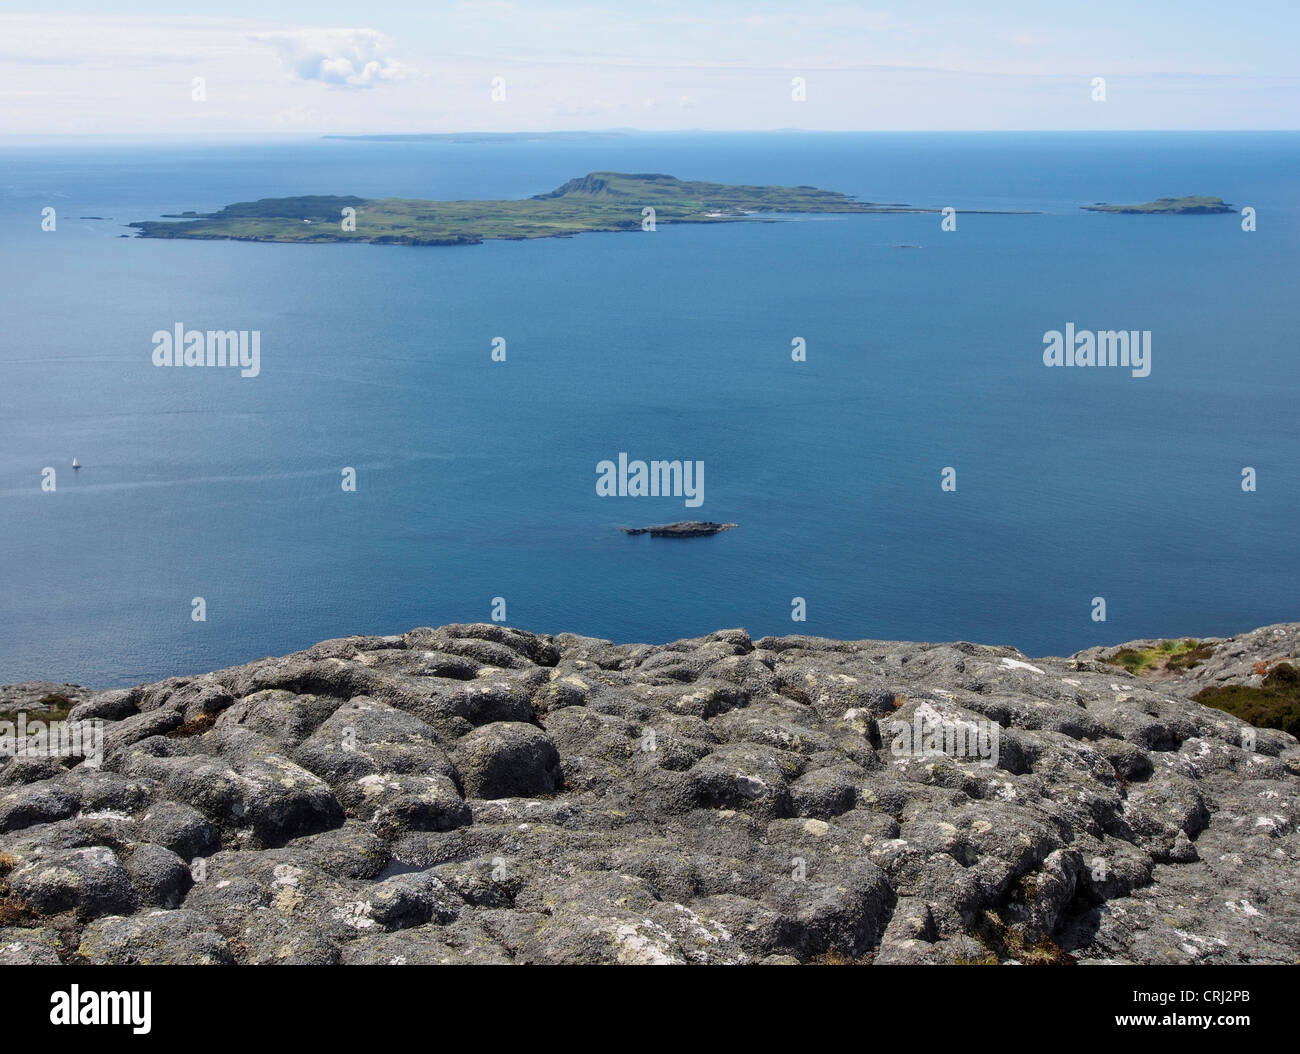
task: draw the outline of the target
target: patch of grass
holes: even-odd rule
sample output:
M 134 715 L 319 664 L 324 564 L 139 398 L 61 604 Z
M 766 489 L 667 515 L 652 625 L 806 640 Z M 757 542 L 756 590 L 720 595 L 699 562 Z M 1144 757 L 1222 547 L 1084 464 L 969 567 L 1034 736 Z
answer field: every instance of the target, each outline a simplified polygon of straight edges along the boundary
M 17 722 L 19 714 L 26 714 L 26 718 L 29 723 L 38 720 L 43 721 L 66 720 L 76 701 L 65 694 L 56 692 L 46 694 L 39 698 L 34 706 L 24 706 L 11 710 L 0 709 L 0 721 Z
M 988 951 L 983 956 L 977 957 L 959 957 L 954 960 L 954 965 L 999 965 L 1000 961 L 994 952 Z
M 184 722 L 166 735 L 171 738 L 186 738 L 203 734 L 213 727 L 216 719 L 215 715 L 204 713 L 192 719 Z
M 1290 663 L 1281 662 L 1264 677 L 1263 683 L 1257 688 L 1245 685 L 1210 686 L 1197 693 L 1193 700 L 1234 715 L 1256 727 L 1279 729 L 1300 737 L 1300 673 Z
M 1130 673 L 1137 674 L 1151 661 L 1151 654 L 1126 648 L 1117 651 L 1111 655 L 1103 657 L 1103 661 L 1115 665 L 1122 666 Z
M 1009 925 L 994 911 L 986 910 L 978 926 L 977 939 L 988 950 L 988 956 L 972 961 L 979 963 L 989 961 L 988 957 L 992 957 L 992 962 L 1012 959 L 1027 965 L 1066 965 L 1075 963 L 1076 959 L 1048 937 L 1041 937 L 1028 942 L 1020 925 Z
M 1166 664 L 1166 668 L 1172 670 L 1189 670 L 1194 668 L 1210 658 L 1213 653 L 1213 646 L 1195 641 L 1187 641 L 1183 643 L 1191 646 L 1182 650 L 1178 650 L 1172 653 Z
M 1160 642 L 1157 646 L 1146 649 L 1122 648 L 1111 655 L 1103 657 L 1103 661 L 1125 668 L 1129 673 L 1139 676 L 1162 671 L 1177 671 L 1190 670 L 1209 658 L 1213 651 L 1213 647 L 1192 639 L 1177 640 L 1169 639 Z
M 0 896 L 0 927 L 36 928 L 43 923 L 43 919 L 25 903 L 9 896 Z
M 1034 942 L 1028 943 L 1012 939 L 1008 946 L 1010 956 L 1027 965 L 1066 965 L 1075 963 L 1075 958 L 1049 938 L 1042 938 Z
M 0 927 L 14 926 L 28 928 L 40 923 L 40 917 L 27 903 L 12 896 L 6 876 L 20 863 L 12 853 L 0 852 Z
M 836 966 L 851 965 L 864 965 L 870 962 L 869 957 L 853 957 L 835 949 L 831 949 L 820 955 L 814 956 L 809 960 L 812 964 Z

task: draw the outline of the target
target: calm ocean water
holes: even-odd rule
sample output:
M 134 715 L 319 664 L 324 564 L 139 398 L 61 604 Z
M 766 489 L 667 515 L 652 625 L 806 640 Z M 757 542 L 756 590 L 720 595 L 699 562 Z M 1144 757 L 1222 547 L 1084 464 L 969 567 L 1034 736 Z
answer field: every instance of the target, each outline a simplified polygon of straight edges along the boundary
M 961 135 L 635 135 L 603 140 L 493 144 L 0 142 L 0 682 L 42 678 L 109 687 L 284 653 L 329 637 L 490 618 L 492 597 L 505 597 L 510 625 L 656 642 L 738 625 L 764 633 L 1010 643 L 1038 655 L 1148 635 L 1220 635 L 1297 616 L 1298 279 L 1300 134 L 1025 134 Z M 962 216 L 951 234 L 932 216 L 827 217 L 453 248 L 269 245 L 120 239 L 124 222 L 255 198 L 305 193 L 479 198 L 528 196 L 600 168 L 728 182 L 816 185 L 880 201 L 1042 211 L 1032 216 Z M 262 374 L 153 368 L 151 333 L 174 325 L 262 331 Z M 1042 333 L 1065 327 L 1152 330 L 1153 371 L 1045 369 Z M 595 465 L 618 455 L 705 461 L 705 500 L 597 497 Z M 1242 233 L 1237 217 L 1122 217 L 1082 213 L 1080 204 L 1208 193 L 1258 210 L 1258 232 Z M 686 543 L 624 537 L 616 527 L 688 518 L 738 521 L 739 530 Z M 357 468 L 357 493 L 340 490 L 341 467 Z M 507 363 L 489 361 L 494 336 L 507 338 Z M 1242 466 L 1258 470 L 1258 492 L 1241 491 Z M 957 492 L 940 491 L 942 467 L 957 468 Z M 39 229 L 45 205 L 59 210 L 56 233 Z M 792 597 L 806 598 L 807 623 L 790 621 Z M 790 362 L 793 337 L 806 338 L 808 362 Z M 1106 597 L 1108 622 L 1091 621 L 1092 597 Z M 57 469 L 57 491 L 40 490 L 43 467 Z M 191 598 L 202 596 L 208 621 L 191 621 Z

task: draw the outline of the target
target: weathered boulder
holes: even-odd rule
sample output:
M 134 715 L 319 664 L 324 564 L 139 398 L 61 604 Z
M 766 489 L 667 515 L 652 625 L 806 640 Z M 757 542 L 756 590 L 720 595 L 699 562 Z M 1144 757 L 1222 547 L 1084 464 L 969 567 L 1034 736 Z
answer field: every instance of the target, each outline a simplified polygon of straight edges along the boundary
M 52 915 L 71 910 L 90 918 L 110 914 L 129 914 L 137 908 L 138 898 L 129 873 L 113 850 L 103 846 L 85 847 L 32 853 L 25 864 L 9 874 L 8 884 L 13 897 L 40 914 Z
M 0 928 L 0 966 L 60 965 L 61 959 L 59 954 L 60 940 L 57 932 L 47 928 L 28 928 L 8 926 Z
M 557 790 L 562 780 L 559 753 L 550 737 L 537 726 L 511 721 L 486 724 L 471 731 L 456 743 L 452 756 L 468 797 L 489 799 L 538 794 L 549 794 Z
M 78 954 L 91 964 L 132 965 L 210 965 L 233 964 L 235 959 L 225 938 L 200 913 L 183 910 L 149 910 L 130 917 L 113 916 L 96 920 L 83 932 Z

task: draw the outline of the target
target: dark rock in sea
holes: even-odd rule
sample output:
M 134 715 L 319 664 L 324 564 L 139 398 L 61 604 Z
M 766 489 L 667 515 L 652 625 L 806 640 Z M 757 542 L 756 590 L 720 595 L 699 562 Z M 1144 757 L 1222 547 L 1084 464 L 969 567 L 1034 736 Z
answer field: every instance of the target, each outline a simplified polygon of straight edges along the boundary
M 104 767 L 34 768 L 15 758 L 0 768 L 0 963 L 518 963 L 983 962 L 1294 963 L 1300 955 L 1295 906 L 1300 899 L 1300 743 L 1190 699 L 1207 686 L 1248 683 L 1293 654 L 1300 625 L 1276 626 L 1180 651 L 1138 641 L 1176 659 L 1143 678 L 1115 664 L 1115 647 L 1032 661 L 1010 647 L 749 636 L 738 628 L 658 646 L 528 633 L 493 625 L 463 625 L 325 642 L 299 654 L 116 692 L 69 691 L 81 716 L 106 722 Z M 31 685 L 0 697 L 31 699 Z
M 679 538 L 711 535 L 738 527 L 736 523 L 723 523 L 708 521 L 681 521 L 670 524 L 637 528 L 620 528 L 625 533 L 631 535 L 648 534 L 652 537 L 666 537 Z

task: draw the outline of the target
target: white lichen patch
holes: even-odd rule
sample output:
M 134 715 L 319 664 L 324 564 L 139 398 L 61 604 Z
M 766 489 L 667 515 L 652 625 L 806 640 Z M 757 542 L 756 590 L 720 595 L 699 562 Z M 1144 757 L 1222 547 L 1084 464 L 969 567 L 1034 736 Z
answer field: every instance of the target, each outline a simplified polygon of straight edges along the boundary
M 358 783 L 362 789 L 364 796 L 368 798 L 381 796 L 390 790 L 395 791 L 400 790 L 400 783 L 387 781 L 382 775 L 372 774 L 359 778 Z
M 368 930 L 375 927 L 376 923 L 370 916 L 372 909 L 370 901 L 355 901 L 337 907 L 330 913 L 333 919 L 358 930 Z
M 672 954 L 673 940 L 669 932 L 650 919 L 643 919 L 640 924 L 624 923 L 615 927 L 612 936 L 617 949 L 616 956 L 619 963 L 643 965 L 670 965 L 682 961 Z

